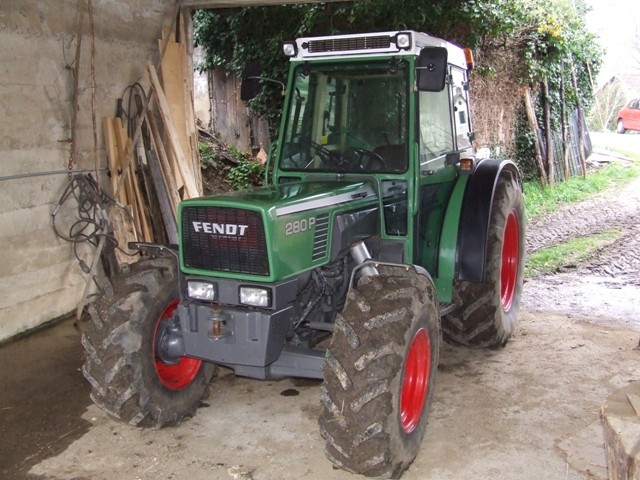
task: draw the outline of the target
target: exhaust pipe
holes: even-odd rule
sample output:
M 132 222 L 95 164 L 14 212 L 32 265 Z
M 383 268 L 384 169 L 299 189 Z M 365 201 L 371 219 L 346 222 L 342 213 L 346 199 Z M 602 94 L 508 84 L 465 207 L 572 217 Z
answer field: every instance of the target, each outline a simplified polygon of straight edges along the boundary
M 352 246 L 350 249 L 350 253 L 352 257 L 356 262 L 359 265 L 369 260 L 372 258 L 369 252 L 367 247 L 363 241 L 360 241 Z M 366 266 L 360 269 L 361 275 L 370 276 L 375 276 L 379 274 L 378 270 L 373 266 Z

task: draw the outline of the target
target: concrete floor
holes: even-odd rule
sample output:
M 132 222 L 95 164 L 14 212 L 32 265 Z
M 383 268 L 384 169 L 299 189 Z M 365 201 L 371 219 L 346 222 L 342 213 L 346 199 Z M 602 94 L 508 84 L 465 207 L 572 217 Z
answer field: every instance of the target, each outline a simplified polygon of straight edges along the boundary
M 323 442 L 318 433 L 318 383 L 291 379 L 274 382 L 239 378 L 224 372 L 216 379 L 213 393 L 194 417 L 175 428 L 158 430 L 138 429 L 115 422 L 90 403 L 88 386 L 81 375 L 82 352 L 79 335 L 70 319 L 28 337 L 0 347 L 4 375 L 0 381 L 0 479 L 95 480 L 137 479 L 244 480 L 345 480 L 359 478 L 333 468 L 323 455 Z M 471 478 L 478 480 L 533 480 L 558 478 L 568 480 L 603 480 L 607 478 L 599 410 L 611 393 L 640 377 L 640 355 L 637 331 L 594 324 L 568 315 L 524 310 L 515 335 L 506 348 L 497 351 L 465 350 L 443 345 L 432 412 L 421 452 L 402 480 L 457 480 Z

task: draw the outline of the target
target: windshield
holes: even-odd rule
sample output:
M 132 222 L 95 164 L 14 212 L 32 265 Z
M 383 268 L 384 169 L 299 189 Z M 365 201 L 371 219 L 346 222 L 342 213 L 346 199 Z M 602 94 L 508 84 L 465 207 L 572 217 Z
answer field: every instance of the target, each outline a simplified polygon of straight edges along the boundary
M 280 166 L 281 170 L 299 170 L 349 173 L 404 172 L 407 167 L 407 125 L 408 67 L 405 60 L 370 64 L 352 64 L 348 66 L 336 64 L 300 65 L 295 72 L 293 95 L 286 117 L 286 128 L 281 151 Z

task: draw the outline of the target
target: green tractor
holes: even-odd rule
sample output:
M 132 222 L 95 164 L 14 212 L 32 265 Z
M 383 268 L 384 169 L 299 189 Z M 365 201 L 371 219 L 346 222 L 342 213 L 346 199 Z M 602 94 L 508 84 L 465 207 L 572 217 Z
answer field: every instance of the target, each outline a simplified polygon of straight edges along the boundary
M 368 476 L 398 478 L 415 458 L 424 435 L 438 363 L 440 339 L 465 347 L 501 347 L 514 330 L 522 290 L 524 238 L 524 207 L 519 173 L 513 161 L 476 158 L 471 127 L 468 74 L 472 60 L 468 51 L 420 32 L 401 31 L 367 34 L 304 38 L 283 45 L 291 61 L 280 131 L 270 155 L 266 186 L 252 190 L 183 201 L 179 207 L 179 246 L 138 245 L 154 256 L 131 266 L 113 279 L 113 292 L 99 296 L 89 309 L 92 321 L 81 339 L 87 355 L 82 371 L 92 387 L 92 400 L 112 416 L 133 425 L 159 427 L 176 424 L 194 413 L 219 366 L 231 369 L 236 375 L 260 379 L 299 377 L 321 380 L 319 430 L 326 443 L 326 455 L 337 467 Z M 242 91 L 249 94 L 260 80 L 247 78 Z

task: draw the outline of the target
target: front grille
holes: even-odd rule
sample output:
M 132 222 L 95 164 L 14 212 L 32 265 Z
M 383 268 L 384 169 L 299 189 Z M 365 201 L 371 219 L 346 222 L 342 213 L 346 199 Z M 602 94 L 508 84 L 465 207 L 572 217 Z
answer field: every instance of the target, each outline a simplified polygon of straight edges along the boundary
M 334 39 L 309 40 L 308 53 L 317 53 L 343 51 L 353 51 L 379 49 L 388 49 L 391 45 L 391 40 L 389 36 L 371 36 L 367 37 L 341 38 Z
M 187 268 L 269 276 L 269 268 L 264 227 L 261 216 L 258 212 L 248 210 L 224 207 L 189 206 L 182 209 L 182 243 L 184 264 Z

